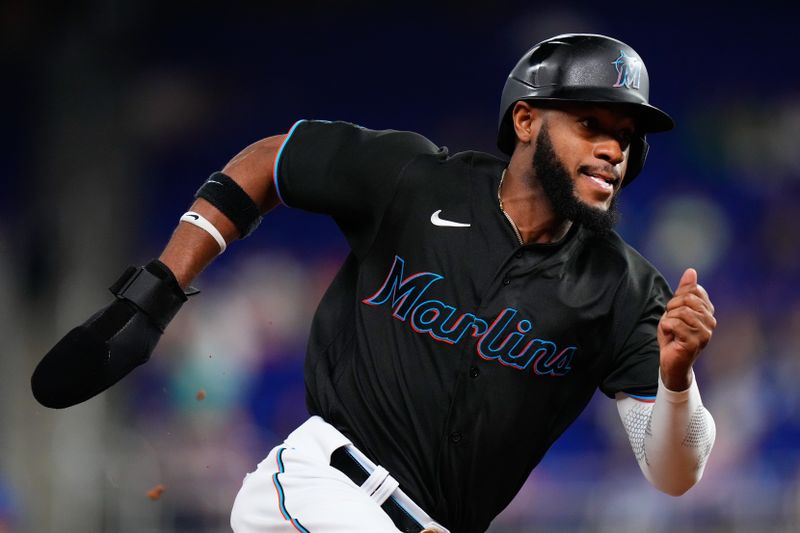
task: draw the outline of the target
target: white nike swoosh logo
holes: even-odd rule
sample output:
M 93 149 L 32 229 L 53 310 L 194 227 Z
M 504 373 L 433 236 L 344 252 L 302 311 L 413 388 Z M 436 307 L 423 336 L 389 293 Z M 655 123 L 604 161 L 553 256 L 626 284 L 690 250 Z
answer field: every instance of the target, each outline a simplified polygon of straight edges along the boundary
M 462 223 L 448 220 L 440 218 L 439 214 L 440 214 L 442 210 L 437 210 L 432 214 L 430 219 L 432 224 L 436 226 L 447 227 L 470 227 L 470 224 L 466 223 Z

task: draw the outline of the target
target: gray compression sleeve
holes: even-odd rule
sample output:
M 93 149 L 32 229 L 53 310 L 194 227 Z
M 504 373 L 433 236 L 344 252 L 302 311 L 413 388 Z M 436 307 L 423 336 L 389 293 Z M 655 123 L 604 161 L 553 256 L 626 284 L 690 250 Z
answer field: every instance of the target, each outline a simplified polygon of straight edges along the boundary
M 713 418 L 703 405 L 695 378 L 693 373 L 690 387 L 684 391 L 672 391 L 666 388 L 659 375 L 658 389 L 655 402 L 644 402 L 621 393 L 616 394 L 617 409 L 627 433 L 637 461 L 645 477 L 657 488 L 663 492 L 675 496 L 683 494 L 701 478 L 715 440 L 716 430 Z

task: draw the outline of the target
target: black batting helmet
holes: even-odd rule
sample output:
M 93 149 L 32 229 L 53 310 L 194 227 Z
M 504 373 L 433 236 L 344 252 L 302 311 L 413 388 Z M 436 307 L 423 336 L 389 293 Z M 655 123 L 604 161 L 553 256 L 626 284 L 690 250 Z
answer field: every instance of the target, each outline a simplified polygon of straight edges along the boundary
M 637 120 L 638 133 L 630 148 L 628 167 L 623 185 L 627 185 L 641 172 L 649 147 L 645 139 L 645 133 L 666 131 L 674 128 L 674 122 L 666 113 L 648 103 L 649 91 L 649 76 L 641 58 L 630 46 L 610 37 L 594 34 L 564 34 L 543 41 L 533 47 L 521 58 L 508 77 L 502 93 L 497 144 L 501 151 L 510 156 L 514 150 L 516 137 L 511 119 L 511 112 L 516 102 L 521 100 L 547 102 L 570 101 L 618 105 L 628 107 Z

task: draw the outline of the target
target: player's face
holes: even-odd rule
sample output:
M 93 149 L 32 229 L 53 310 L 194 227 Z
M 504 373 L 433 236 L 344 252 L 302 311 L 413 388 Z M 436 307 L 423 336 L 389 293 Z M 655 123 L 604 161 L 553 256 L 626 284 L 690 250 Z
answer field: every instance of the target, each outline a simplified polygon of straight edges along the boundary
M 570 174 L 574 184 L 574 194 L 586 205 L 599 210 L 608 210 L 621 186 L 627 165 L 630 143 L 635 131 L 635 120 L 619 109 L 587 104 L 570 104 L 559 108 L 548 110 L 545 115 L 554 152 Z

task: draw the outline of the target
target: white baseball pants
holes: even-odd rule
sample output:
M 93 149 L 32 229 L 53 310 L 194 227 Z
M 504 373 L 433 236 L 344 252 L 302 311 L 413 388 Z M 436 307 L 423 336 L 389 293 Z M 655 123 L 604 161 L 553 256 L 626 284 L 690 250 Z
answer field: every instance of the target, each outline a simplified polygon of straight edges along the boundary
M 231 516 L 231 525 L 235 533 L 270 533 L 289 532 L 312 533 L 400 533 L 378 502 L 343 473 L 330 465 L 331 452 L 345 445 L 370 472 L 376 469 L 375 465 L 354 448 L 348 439 L 320 417 L 313 416 L 289 435 L 284 443 L 274 448 L 252 473 L 247 474 L 234 503 Z M 436 523 L 421 509 L 397 489 L 390 494 L 428 531 L 448 533 L 446 529 Z

